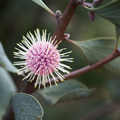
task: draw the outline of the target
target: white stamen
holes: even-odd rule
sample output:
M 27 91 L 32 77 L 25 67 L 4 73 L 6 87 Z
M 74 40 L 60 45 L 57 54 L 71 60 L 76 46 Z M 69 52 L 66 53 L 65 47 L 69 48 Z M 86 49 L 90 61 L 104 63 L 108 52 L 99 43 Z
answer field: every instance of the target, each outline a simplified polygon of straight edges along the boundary
M 46 30 L 44 31 L 42 31 L 42 35 L 41 36 L 38 28 L 35 32 L 34 30 L 35 37 L 31 32 L 27 33 L 27 37 L 23 36 L 23 39 L 21 43 L 17 44 L 20 47 L 18 48 L 14 48 L 18 51 L 13 53 L 15 56 L 13 57 L 23 59 L 25 60 L 14 62 L 14 65 L 17 65 L 21 67 L 18 72 L 18 74 L 23 75 L 21 74 L 28 73 L 26 77 L 23 78 L 23 80 L 27 79 L 31 82 L 36 79 L 35 86 L 36 88 L 38 84 L 39 85 L 38 87 L 40 90 L 41 83 L 46 89 L 46 83 L 50 82 L 49 83 L 51 88 L 52 87 L 51 83 L 51 79 L 52 77 L 54 81 L 57 86 L 57 82 L 60 82 L 55 78 L 58 76 L 60 80 L 60 81 L 64 81 L 64 78 L 60 72 L 57 71 L 59 70 L 69 74 L 70 72 L 65 68 L 70 69 L 71 69 L 70 67 L 66 65 L 61 63 L 61 61 L 63 61 L 72 62 L 72 58 L 66 58 L 70 55 L 67 55 L 73 51 L 71 51 L 63 53 L 60 53 L 64 50 L 66 50 L 66 48 L 65 48 L 58 50 L 57 49 L 57 48 L 61 41 L 58 42 L 56 39 L 56 35 L 52 40 L 52 35 L 51 37 L 49 33 L 47 39 L 46 38 Z M 55 77 L 54 75 L 55 73 Z

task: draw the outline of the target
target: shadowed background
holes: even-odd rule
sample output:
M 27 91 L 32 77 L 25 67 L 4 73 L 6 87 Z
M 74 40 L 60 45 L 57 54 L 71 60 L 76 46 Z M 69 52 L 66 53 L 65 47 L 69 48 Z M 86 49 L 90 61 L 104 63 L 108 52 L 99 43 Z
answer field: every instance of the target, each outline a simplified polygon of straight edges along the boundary
M 17 47 L 16 43 L 20 42 L 22 39 L 22 35 L 27 35 L 25 34 L 29 31 L 33 32 L 36 28 L 43 29 L 47 29 L 47 32 L 53 34 L 56 28 L 57 24 L 57 22 L 55 18 L 45 10 L 30 0 L 8 0 L 7 2 L 5 1 L 0 1 L 0 39 L 4 47 L 6 53 L 8 57 L 11 61 L 12 62 L 16 61 L 13 57 L 13 51 L 15 51 L 14 47 Z M 84 83 L 90 88 L 96 87 L 96 89 L 94 97 L 89 98 L 81 100 L 77 100 L 66 102 L 60 103 L 57 105 L 53 107 L 49 106 L 37 93 L 34 94 L 38 99 L 43 107 L 43 108 L 45 112 L 44 117 L 45 120 L 80 120 L 83 116 L 87 116 L 91 110 L 92 110 L 103 103 L 101 102 L 103 102 L 112 98 L 106 84 L 107 80 L 98 75 L 94 72 L 90 72 L 77 78 L 76 79 Z M 70 33 L 70 39 L 75 40 L 79 40 L 79 41 L 87 39 L 91 39 L 97 37 L 115 37 L 115 28 L 113 24 L 106 20 L 98 16 L 97 15 L 94 23 L 92 23 L 88 16 L 88 11 L 79 5 L 66 31 L 66 33 Z M 66 47 L 68 51 L 72 50 L 73 52 L 70 56 L 74 58 L 74 63 L 70 63 L 69 65 L 75 70 L 85 66 L 88 64 L 85 58 L 76 46 L 66 42 L 62 42 L 60 46 L 58 47 L 61 48 Z M 57 10 L 59 10 L 63 13 L 67 5 L 69 0 L 62 1 L 50 0 L 52 1 L 47 0 L 43 0 L 49 8 L 54 12 Z M 11 74 L 13 78 L 15 83 L 18 87 L 19 90 L 24 84 L 24 82 L 21 82 L 22 77 L 19 77 L 15 74 Z M 108 114 L 102 118 L 98 119 L 101 120 L 113 120 L 112 117 L 116 115 L 116 120 L 117 120 L 117 112 L 113 113 Z M 80 56 L 79 57 L 78 52 L 80 52 Z M 106 0 L 105 2 L 109 1 L 110 0 Z

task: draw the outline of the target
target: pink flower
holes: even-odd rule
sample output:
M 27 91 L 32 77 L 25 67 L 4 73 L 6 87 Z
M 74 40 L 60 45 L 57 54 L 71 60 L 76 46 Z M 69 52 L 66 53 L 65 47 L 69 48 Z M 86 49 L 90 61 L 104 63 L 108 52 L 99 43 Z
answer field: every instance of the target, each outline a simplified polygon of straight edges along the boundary
M 41 37 L 40 34 L 39 30 L 38 28 L 35 32 L 34 30 L 35 36 L 30 32 L 27 35 L 27 39 L 24 35 L 23 38 L 23 39 L 21 43 L 17 44 L 20 48 L 21 49 L 15 48 L 19 52 L 14 52 L 15 58 L 19 58 L 23 60 L 22 61 L 14 62 L 14 65 L 17 65 L 21 67 L 18 72 L 20 75 L 25 73 L 29 73 L 23 79 L 23 80 L 28 79 L 31 83 L 36 77 L 35 88 L 39 83 L 39 89 L 41 84 L 45 86 L 43 87 L 46 88 L 46 82 L 49 82 L 50 84 L 50 88 L 51 86 L 52 88 L 50 79 L 53 78 L 56 85 L 57 85 L 57 81 L 56 76 L 58 76 L 61 81 L 64 81 L 64 77 L 62 75 L 58 70 L 59 70 L 65 73 L 71 73 L 66 69 L 71 69 L 70 67 L 60 62 L 64 61 L 71 62 L 72 62 L 72 58 L 65 58 L 69 56 L 68 54 L 72 52 L 73 51 L 62 53 L 61 52 L 66 49 L 66 48 L 58 50 L 57 49 L 59 43 L 56 43 L 54 39 L 52 40 L 49 33 L 47 40 L 46 37 L 46 31 L 47 30 L 43 31 L 43 35 Z

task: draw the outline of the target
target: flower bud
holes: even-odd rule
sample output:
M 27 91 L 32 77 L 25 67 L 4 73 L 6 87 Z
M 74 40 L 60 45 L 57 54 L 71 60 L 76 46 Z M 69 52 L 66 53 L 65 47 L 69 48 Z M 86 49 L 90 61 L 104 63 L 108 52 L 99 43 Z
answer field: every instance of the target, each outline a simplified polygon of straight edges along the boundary
M 56 16 L 60 18 L 62 15 L 62 14 L 60 10 L 57 10 L 56 12 Z
M 95 13 L 94 13 L 90 11 L 89 10 L 88 14 L 90 18 L 92 21 L 93 23 L 95 19 Z
M 64 37 L 63 35 L 64 39 L 66 39 L 70 38 L 70 34 L 66 33 L 64 33 Z

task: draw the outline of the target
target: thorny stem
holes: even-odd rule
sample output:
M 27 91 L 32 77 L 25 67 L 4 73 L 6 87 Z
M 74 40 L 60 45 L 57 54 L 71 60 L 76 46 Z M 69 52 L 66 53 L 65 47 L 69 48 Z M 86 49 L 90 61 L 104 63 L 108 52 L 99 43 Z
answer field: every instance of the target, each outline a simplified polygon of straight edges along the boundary
M 63 15 L 59 20 L 58 25 L 53 36 L 53 39 L 56 35 L 56 41 L 57 39 L 59 43 L 60 40 L 63 40 L 64 33 L 74 13 L 78 5 L 75 0 L 70 0 L 70 1 L 66 9 L 63 14 Z M 74 71 L 69 74 L 66 74 L 64 75 L 65 79 L 66 80 L 79 76 L 95 69 L 107 63 L 120 56 L 120 50 L 116 50 L 116 51 L 107 57 L 100 61 L 92 65 L 89 65 L 85 67 L 78 70 Z M 32 83 L 27 82 L 27 80 L 26 79 L 25 84 L 24 88 L 19 92 L 22 92 L 30 94 L 36 91 L 38 89 L 34 88 L 34 84 Z M 4 117 L 3 120 L 14 120 L 14 115 L 12 109 L 13 108 L 10 108 L 7 113 Z M 55 84 L 53 79 L 51 79 L 52 82 L 51 83 L 52 85 Z M 49 86 L 49 83 L 47 83 L 46 86 Z M 62 82 L 58 79 L 60 78 L 57 78 L 59 82 Z M 45 87 L 41 85 L 41 88 L 43 88 Z

